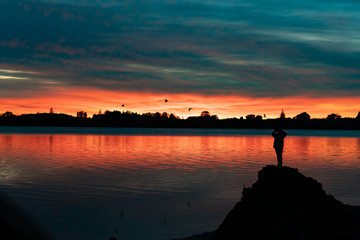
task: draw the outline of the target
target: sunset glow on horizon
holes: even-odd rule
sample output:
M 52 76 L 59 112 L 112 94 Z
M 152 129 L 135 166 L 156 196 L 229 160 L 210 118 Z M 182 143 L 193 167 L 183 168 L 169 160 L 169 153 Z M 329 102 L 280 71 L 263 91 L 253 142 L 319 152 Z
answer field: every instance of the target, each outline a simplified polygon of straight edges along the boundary
M 267 118 L 278 118 L 283 108 L 287 117 L 293 117 L 302 112 L 308 112 L 312 118 L 324 118 L 331 113 L 335 113 L 339 114 L 343 117 L 356 117 L 357 113 L 360 108 L 360 98 L 343 98 L 331 99 L 329 98 L 317 99 L 309 97 L 265 98 L 254 98 L 235 96 L 205 96 L 186 94 L 166 94 L 144 93 L 124 93 L 112 91 L 106 91 L 85 89 L 74 91 L 63 89 L 55 92 L 48 92 L 46 96 L 27 98 L 0 98 L 0 113 L 7 111 L 12 111 L 15 115 L 43 112 L 49 113 L 50 108 L 53 108 L 55 113 L 63 113 L 75 116 L 78 111 L 85 111 L 90 116 L 98 114 L 100 110 L 103 114 L 106 110 L 113 111 L 127 111 L 136 112 L 140 114 L 150 112 L 161 112 L 173 113 L 181 118 L 186 118 L 190 116 L 200 116 L 202 111 L 208 111 L 213 115 L 217 115 L 220 119 L 237 117 L 235 118 L 245 117 L 249 114 L 261 115 Z M 168 102 L 163 101 L 168 98 Z

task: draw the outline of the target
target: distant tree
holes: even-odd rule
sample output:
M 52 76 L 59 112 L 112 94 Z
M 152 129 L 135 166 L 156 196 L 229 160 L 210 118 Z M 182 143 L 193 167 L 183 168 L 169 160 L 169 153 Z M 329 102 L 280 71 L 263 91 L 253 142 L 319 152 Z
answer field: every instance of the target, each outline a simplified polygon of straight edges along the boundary
M 280 119 L 285 119 L 286 118 L 283 108 L 282 111 L 280 115 Z
M 163 112 L 161 116 L 164 118 L 168 118 L 168 113 L 167 112 Z
M 171 113 L 169 118 L 172 119 L 179 119 L 181 118 L 175 115 L 176 114 Z
M 15 115 L 11 112 L 8 111 L 4 113 L 1 115 L 4 117 L 11 117 Z
M 260 115 L 258 115 L 254 118 L 257 120 L 262 120 L 263 117 Z
M 50 114 L 54 114 L 54 109 L 52 108 L 50 108 Z
M 354 119 L 360 120 L 360 112 L 359 110 L 357 117 Z
M 254 120 L 256 118 L 254 114 L 250 114 L 246 116 L 246 119 L 249 120 Z
M 158 117 L 157 118 L 161 117 L 161 114 L 158 112 L 157 111 L 154 115 L 154 117 Z
M 83 111 L 79 111 L 81 112 L 77 112 L 77 117 L 80 118 L 87 118 L 87 113 Z
M 331 114 L 329 114 L 326 119 L 329 120 L 341 119 L 341 115 L 333 113 Z
M 210 117 L 210 113 L 207 111 L 203 111 L 200 116 L 203 117 Z
M 304 112 L 301 113 L 295 116 L 295 119 L 298 120 L 309 120 L 310 119 L 310 115 L 308 113 Z
M 211 115 L 210 117 L 213 119 L 217 120 L 218 118 L 218 116 L 216 115 Z

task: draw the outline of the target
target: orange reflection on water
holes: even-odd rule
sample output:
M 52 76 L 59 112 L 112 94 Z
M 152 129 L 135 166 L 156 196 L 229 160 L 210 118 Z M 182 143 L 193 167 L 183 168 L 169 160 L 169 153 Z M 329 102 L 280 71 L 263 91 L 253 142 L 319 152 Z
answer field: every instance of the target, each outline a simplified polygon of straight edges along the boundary
M 57 134 L 55 135 L 0 135 L 1 155 L 8 159 L 14 159 L 25 164 L 36 168 L 45 165 L 49 167 L 60 167 L 71 166 L 75 168 L 110 168 L 114 166 L 126 169 L 158 169 L 179 168 L 188 169 L 211 168 L 215 171 L 222 168 L 251 168 L 256 167 L 254 171 L 258 170 L 258 165 L 275 164 L 275 154 L 272 148 L 272 136 L 139 136 L 117 135 L 85 135 Z M 360 142 L 359 138 L 311 137 L 297 137 L 288 136 L 285 141 L 284 156 L 285 165 L 296 167 L 323 166 L 335 165 L 351 167 L 352 165 L 357 166 L 360 156 Z M 13 164 L 12 160 L 8 164 Z
M 288 137 L 286 143 L 284 155 L 292 161 L 291 165 L 297 166 L 308 165 L 319 167 L 324 167 L 335 166 L 351 168 L 353 166 L 358 168 L 358 163 L 360 159 L 360 142 L 358 138 L 338 137 Z
M 165 230 L 171 232 L 188 228 L 192 231 L 200 226 L 205 226 L 200 232 L 216 228 L 223 219 L 225 214 L 240 199 L 243 186 L 250 187 L 256 180 L 257 172 L 266 165 L 276 164 L 276 156 L 272 147 L 273 140 L 270 129 L 268 135 L 189 136 L 89 135 L 81 134 L 0 134 L 0 182 L 5 190 L 9 192 L 14 199 L 27 203 L 26 208 L 31 210 L 39 216 L 45 226 L 51 226 L 51 218 L 55 222 L 57 235 L 66 239 L 73 235 L 83 236 L 86 232 L 91 237 L 96 236 L 90 229 L 112 229 L 115 222 L 119 223 L 119 214 L 123 209 L 126 216 L 121 226 L 126 239 L 131 239 L 140 227 L 152 233 Z M 284 165 L 298 168 L 304 175 L 313 177 L 322 183 L 326 192 L 347 204 L 359 205 L 360 147 L 360 138 L 332 137 L 292 136 L 289 129 L 289 135 L 285 140 Z M 178 226 L 168 224 L 166 229 L 162 226 L 156 227 L 153 223 L 162 222 L 164 216 L 168 217 L 169 223 L 178 223 Z M 78 230 L 68 229 L 69 221 L 79 225 Z M 190 201 L 192 208 L 187 207 Z
M 184 168 L 191 169 L 191 168 L 224 166 L 224 163 L 229 164 L 239 164 L 238 158 L 244 161 L 260 149 L 266 147 L 269 152 L 272 139 L 265 137 L 217 137 L 195 136 L 145 136 L 79 135 L 0 135 L 0 143 L 8 156 L 12 156 L 18 159 L 32 159 L 26 164 L 37 165 L 86 167 L 97 166 L 115 165 L 127 168 Z

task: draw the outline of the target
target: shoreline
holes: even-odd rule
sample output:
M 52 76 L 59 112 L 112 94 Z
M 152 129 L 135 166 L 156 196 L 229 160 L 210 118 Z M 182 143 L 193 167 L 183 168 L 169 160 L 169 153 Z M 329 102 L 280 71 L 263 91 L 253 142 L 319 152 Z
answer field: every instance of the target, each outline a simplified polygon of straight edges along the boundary
M 174 117 L 162 116 L 151 116 L 115 112 L 107 114 L 95 115 L 91 118 L 83 117 L 75 117 L 64 114 L 45 114 L 31 114 L 18 116 L 14 115 L 0 117 L 0 126 L 21 126 L 76 127 L 122 127 L 161 128 L 207 128 L 230 129 L 273 129 L 280 126 L 284 129 L 302 129 L 341 130 L 360 130 L 360 119 L 356 118 L 322 119 L 300 119 L 288 118 L 268 119 L 256 118 L 246 119 L 240 118 L 219 119 L 213 116 L 199 117 L 190 117 L 186 119 L 182 119 Z
M 215 137 L 228 136 L 270 136 L 272 129 L 244 129 L 236 128 L 238 129 L 222 128 L 176 128 L 154 127 L 88 127 L 84 126 L 80 127 L 62 126 L 0 126 L 0 134 L 77 134 L 84 135 L 90 134 L 111 135 L 126 135 L 133 136 L 131 135 L 152 136 L 211 136 Z M 333 129 L 329 130 L 323 129 L 312 130 L 306 129 L 286 129 L 291 136 L 310 137 L 339 137 L 360 138 L 360 130 L 339 130 Z
M 175 126 L 143 125 L 79 125 L 73 124 L 75 125 L 69 124 L 42 124 L 44 125 L 36 124 L 1 124 L 0 122 L 0 127 L 9 127 L 40 128 L 74 128 L 83 129 L 87 128 L 94 129 L 101 128 L 108 129 L 112 128 L 117 129 L 125 128 L 123 129 L 184 129 L 198 129 L 231 130 L 272 130 L 275 128 L 269 127 L 243 127 L 209 126 Z M 299 128 L 291 127 L 289 128 L 283 127 L 283 129 L 292 130 L 301 130 L 318 131 L 316 130 L 323 131 L 333 131 L 331 130 L 338 131 L 360 131 L 360 127 L 358 128 Z

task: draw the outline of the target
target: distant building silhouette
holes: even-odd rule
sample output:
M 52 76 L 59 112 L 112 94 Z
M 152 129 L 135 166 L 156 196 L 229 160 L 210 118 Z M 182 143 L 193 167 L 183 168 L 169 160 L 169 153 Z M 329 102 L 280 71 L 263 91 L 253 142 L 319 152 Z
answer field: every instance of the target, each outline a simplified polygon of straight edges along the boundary
M 280 119 L 285 119 L 286 118 L 283 108 L 282 111 L 280 115 Z

